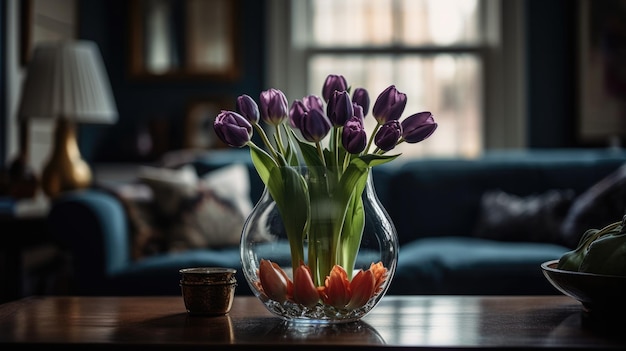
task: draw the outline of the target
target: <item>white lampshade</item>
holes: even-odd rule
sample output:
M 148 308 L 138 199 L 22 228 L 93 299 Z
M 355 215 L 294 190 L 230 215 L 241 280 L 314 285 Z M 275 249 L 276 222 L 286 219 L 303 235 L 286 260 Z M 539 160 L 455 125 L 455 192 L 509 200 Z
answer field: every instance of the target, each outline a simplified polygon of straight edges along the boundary
M 109 80 L 97 45 L 93 41 L 79 40 L 75 41 L 58 41 L 41 43 L 35 47 L 31 60 L 28 65 L 18 113 L 19 119 L 38 118 L 62 118 L 81 123 L 113 124 L 117 121 L 118 113 L 112 94 Z

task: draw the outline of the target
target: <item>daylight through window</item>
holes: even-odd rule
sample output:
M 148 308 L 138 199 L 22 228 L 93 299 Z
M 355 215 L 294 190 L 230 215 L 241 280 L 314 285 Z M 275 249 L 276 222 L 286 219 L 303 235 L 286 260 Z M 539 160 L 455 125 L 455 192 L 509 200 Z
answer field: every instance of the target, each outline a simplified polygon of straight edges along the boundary
M 326 75 L 333 73 L 343 74 L 353 88 L 364 87 L 369 91 L 373 104 L 378 94 L 390 84 L 394 84 L 409 97 L 403 118 L 413 113 L 428 110 L 434 114 L 439 126 L 435 137 L 420 145 L 402 145 L 396 150 L 406 155 L 450 156 L 455 155 L 472 156 L 482 152 L 482 129 L 483 109 L 481 105 L 483 88 L 483 64 L 480 47 L 482 41 L 479 24 L 481 11 L 479 0 L 309 0 L 292 2 L 293 20 L 292 43 L 305 51 L 307 91 L 318 95 Z M 368 130 L 372 131 L 375 122 L 371 115 L 366 120 Z

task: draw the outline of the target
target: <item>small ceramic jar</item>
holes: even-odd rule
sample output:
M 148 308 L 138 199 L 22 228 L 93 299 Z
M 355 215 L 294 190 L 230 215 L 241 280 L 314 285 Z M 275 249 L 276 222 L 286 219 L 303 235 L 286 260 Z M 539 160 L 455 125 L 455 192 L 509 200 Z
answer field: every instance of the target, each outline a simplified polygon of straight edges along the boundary
M 194 268 L 186 268 L 179 271 L 181 275 L 180 285 L 185 306 L 189 314 L 196 315 L 222 315 L 226 314 L 230 311 L 234 297 L 235 288 L 237 284 L 235 276 L 236 270 L 232 268 L 214 267 L 198 267 Z

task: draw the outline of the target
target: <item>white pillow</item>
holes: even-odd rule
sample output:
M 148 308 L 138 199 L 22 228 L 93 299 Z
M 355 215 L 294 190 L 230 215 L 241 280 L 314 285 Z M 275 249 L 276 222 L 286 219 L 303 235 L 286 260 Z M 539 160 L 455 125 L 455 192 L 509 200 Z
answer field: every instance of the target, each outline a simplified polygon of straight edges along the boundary
M 239 244 L 244 223 L 252 208 L 249 192 L 250 186 L 248 171 L 245 165 L 233 164 L 208 173 L 199 179 L 194 167 L 190 165 L 177 169 L 142 167 L 138 174 L 139 180 L 150 187 L 155 208 L 153 215 L 154 224 L 163 237 L 167 251 L 181 251 L 185 249 L 230 246 Z
M 230 201 L 235 204 L 240 214 L 246 218 L 250 213 L 253 206 L 250 197 L 250 182 L 248 170 L 246 166 L 241 164 L 235 164 L 223 167 L 208 173 L 199 180 L 202 187 L 213 190 L 219 197 Z
M 172 216 L 176 214 L 181 207 L 184 200 L 196 195 L 198 179 L 197 174 L 193 166 L 188 165 L 178 169 L 173 169 L 143 166 L 138 169 L 138 180 L 151 188 L 154 202 L 164 215 Z

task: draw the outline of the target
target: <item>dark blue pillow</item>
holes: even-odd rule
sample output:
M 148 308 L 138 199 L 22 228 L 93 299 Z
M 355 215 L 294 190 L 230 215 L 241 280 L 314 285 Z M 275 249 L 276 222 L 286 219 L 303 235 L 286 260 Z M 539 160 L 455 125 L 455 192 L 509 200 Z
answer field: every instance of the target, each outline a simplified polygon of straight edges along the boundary
M 562 239 L 566 246 L 573 248 L 577 247 L 581 236 L 589 229 L 600 229 L 609 224 L 620 221 L 625 214 L 626 208 L 626 164 L 619 168 L 595 184 L 576 198 L 561 226 Z
M 575 195 L 573 190 L 550 190 L 541 194 L 521 197 L 498 190 L 493 190 L 484 193 L 481 202 L 481 208 L 479 218 L 473 235 L 482 238 L 503 241 L 560 243 L 560 228 L 563 220 L 574 199 Z

